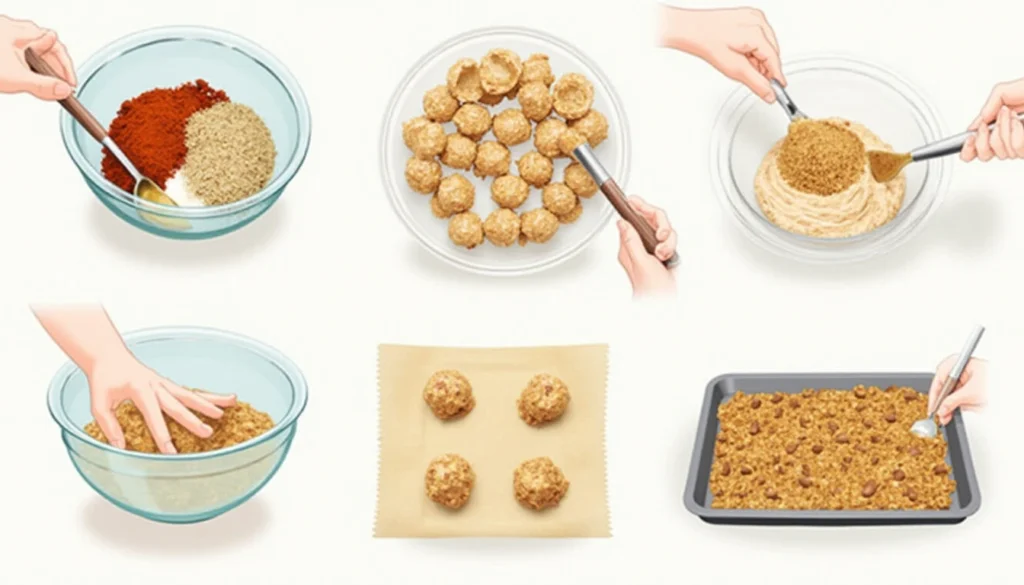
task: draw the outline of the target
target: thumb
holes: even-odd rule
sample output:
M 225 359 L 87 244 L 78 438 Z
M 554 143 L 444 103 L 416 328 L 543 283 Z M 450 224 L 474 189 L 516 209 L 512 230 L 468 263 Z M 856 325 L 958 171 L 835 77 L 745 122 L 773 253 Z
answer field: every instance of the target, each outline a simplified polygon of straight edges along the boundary
M 53 77 L 37 74 L 27 70 L 14 79 L 10 80 L 9 86 L 13 92 L 22 92 L 31 94 L 40 99 L 53 101 L 64 99 L 71 95 L 71 87 L 67 82 Z
M 649 259 L 649 255 L 644 247 L 637 231 L 628 222 L 620 220 L 619 224 L 621 240 L 621 246 L 635 267 L 645 262 Z

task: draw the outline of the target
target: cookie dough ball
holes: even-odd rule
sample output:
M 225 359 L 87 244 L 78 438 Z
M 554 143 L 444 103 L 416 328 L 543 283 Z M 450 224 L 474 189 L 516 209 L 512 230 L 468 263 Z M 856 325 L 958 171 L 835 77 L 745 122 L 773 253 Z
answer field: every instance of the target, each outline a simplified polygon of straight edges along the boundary
M 404 144 L 410 149 L 414 151 L 417 143 L 416 139 L 420 131 L 432 121 L 424 116 L 419 116 L 403 123 L 402 128 L 402 135 Z
M 583 207 L 581 202 L 577 201 L 576 207 L 571 211 L 569 213 L 558 216 L 558 219 L 561 224 L 567 224 L 574 223 L 582 215 L 583 211 Z
M 575 157 L 572 154 L 576 147 L 587 142 L 585 136 L 576 130 L 569 128 L 559 136 L 558 145 L 563 155 L 573 158 L 575 161 Z
M 420 158 L 430 159 L 442 153 L 447 143 L 447 136 L 442 125 L 435 122 L 426 121 L 424 124 L 417 123 L 415 128 L 410 129 L 409 134 L 410 147 L 416 156 Z M 403 138 L 406 134 L 405 129 L 403 131 Z
M 445 149 L 441 155 L 441 162 L 447 166 L 453 168 L 467 170 L 471 169 L 477 153 L 477 143 L 471 139 L 458 133 L 451 133 L 448 137 Z
M 506 247 L 510 246 L 517 241 L 520 235 L 521 225 L 520 218 L 512 210 L 501 208 L 492 212 L 485 221 L 483 227 L 486 238 L 493 244 L 500 247 Z
M 423 109 L 427 118 L 434 122 L 445 123 L 450 121 L 459 107 L 459 102 L 450 94 L 446 85 L 439 85 L 425 93 L 423 99 Z
M 449 68 L 446 79 L 448 90 L 451 96 L 462 102 L 471 102 L 479 100 L 484 92 L 481 82 L 480 69 L 476 61 L 468 58 L 459 60 Z
M 590 175 L 581 164 L 576 161 L 567 166 L 564 172 L 564 182 L 578 197 L 588 198 L 593 196 L 597 192 L 599 187 Z
M 516 499 L 521 505 L 536 511 L 557 507 L 565 495 L 570 485 L 563 473 L 549 457 L 540 457 L 522 462 L 515 470 L 513 476 L 513 486 Z
M 562 183 L 552 183 L 543 188 L 542 195 L 542 201 L 544 208 L 557 216 L 561 216 L 566 215 L 572 212 L 578 203 L 577 197 L 572 190 Z
M 585 115 L 579 119 L 569 122 L 568 126 L 583 135 L 592 147 L 596 147 L 608 137 L 609 131 L 609 125 L 607 120 L 604 115 L 595 110 L 591 110 Z
M 567 387 L 561 379 L 548 374 L 539 374 L 531 378 L 517 401 L 519 417 L 529 425 L 537 427 L 549 422 L 556 420 L 563 415 L 570 402 L 570 395 Z
M 542 208 L 538 208 L 525 212 L 521 218 L 521 229 L 523 238 L 519 242 L 525 246 L 526 241 L 537 243 L 544 243 L 550 240 L 555 234 L 559 226 L 559 222 L 556 216 L 546 209 Z
M 432 214 L 439 219 L 447 219 L 456 213 L 445 209 L 441 203 L 437 195 L 436 194 L 430 198 L 430 206 Z
M 432 501 L 453 510 L 460 509 L 468 502 L 475 484 L 476 476 L 468 461 L 457 454 L 446 454 L 432 460 L 428 465 L 425 476 L 425 488 L 427 497 Z
M 427 380 L 423 392 L 423 398 L 436 417 L 442 420 L 447 420 L 468 414 L 475 406 L 475 400 L 470 382 L 461 372 L 454 370 L 442 370 L 436 372 Z
M 517 166 L 519 174 L 528 184 L 537 187 L 542 187 L 550 182 L 553 174 L 553 162 L 547 157 L 535 151 L 529 151 L 517 160 Z
M 489 106 L 493 106 L 498 104 L 504 100 L 505 96 L 500 94 L 498 95 L 494 95 L 485 93 L 478 101 L 480 103 Z
M 538 124 L 534 136 L 534 144 L 538 152 L 550 158 L 556 158 L 564 156 L 559 145 L 559 139 L 568 129 L 566 123 L 559 119 L 551 118 L 542 121 Z
M 518 176 L 512 175 L 505 175 L 499 177 L 492 182 L 491 189 L 491 199 L 502 208 L 510 209 L 514 209 L 520 206 L 529 197 L 529 186 L 525 180 Z
M 437 190 L 437 197 L 442 208 L 449 213 L 459 213 L 470 210 L 474 204 L 475 196 L 475 189 L 471 182 L 463 176 L 459 174 L 454 174 L 442 179 Z
M 508 174 L 511 162 L 511 154 L 507 147 L 495 141 L 487 141 L 480 144 L 477 150 L 477 154 L 474 163 L 474 174 L 479 177 L 494 176 L 496 177 Z
M 448 232 L 450 239 L 457 245 L 468 249 L 472 249 L 483 243 L 484 238 L 482 221 L 476 213 L 472 212 L 464 212 L 453 216 L 449 221 Z
M 538 82 L 548 87 L 556 81 L 547 54 L 532 54 L 527 60 L 523 62 L 523 71 L 520 77 L 520 84 L 524 84 L 532 82 Z
M 551 113 L 553 102 L 553 97 L 547 86 L 539 82 L 531 82 L 521 86 L 517 94 L 517 98 L 524 114 L 530 119 L 538 122 L 545 119 Z
M 431 194 L 436 191 L 441 181 L 442 171 L 440 164 L 436 160 L 430 159 L 428 160 L 412 157 L 407 162 L 405 169 L 405 177 L 408 184 L 415 192 L 423 194 Z
M 480 77 L 483 89 L 487 94 L 496 95 L 503 95 L 512 90 L 518 83 L 523 70 L 523 65 L 519 55 L 507 49 L 493 49 L 486 54 L 481 61 L 480 72 Z
M 468 103 L 461 106 L 457 111 L 453 117 L 454 123 L 459 132 L 465 136 L 477 141 L 490 130 L 492 122 L 491 114 L 485 107 L 474 103 Z
M 498 141 L 508 146 L 513 146 L 528 141 L 532 134 L 532 126 L 530 121 L 523 113 L 521 109 L 506 109 L 493 118 L 493 132 Z
M 553 96 L 553 107 L 558 114 L 568 120 L 580 119 L 588 113 L 592 105 L 594 97 L 594 87 L 583 75 L 576 73 L 570 73 L 565 75 L 555 84 L 552 92 Z

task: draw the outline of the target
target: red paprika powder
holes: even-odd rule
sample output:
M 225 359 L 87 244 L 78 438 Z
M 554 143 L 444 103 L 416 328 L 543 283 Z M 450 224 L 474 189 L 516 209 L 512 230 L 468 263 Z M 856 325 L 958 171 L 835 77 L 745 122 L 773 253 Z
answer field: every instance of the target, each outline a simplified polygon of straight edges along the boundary
M 160 88 L 147 91 L 123 103 L 109 129 L 109 135 L 143 175 L 157 183 L 162 189 L 166 188 L 166 183 L 184 163 L 187 152 L 185 144 L 185 128 L 188 120 L 192 114 L 220 102 L 230 101 L 225 92 L 212 88 L 203 78 L 172 89 Z M 102 172 L 106 178 L 127 192 L 133 192 L 135 180 L 108 150 L 104 149 Z

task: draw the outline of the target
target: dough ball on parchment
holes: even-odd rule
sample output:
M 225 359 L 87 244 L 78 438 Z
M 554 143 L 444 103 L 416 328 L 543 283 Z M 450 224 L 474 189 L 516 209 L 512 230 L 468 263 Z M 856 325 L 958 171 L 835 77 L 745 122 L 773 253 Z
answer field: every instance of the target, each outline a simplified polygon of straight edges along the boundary
M 526 387 L 521 393 L 517 403 L 518 412 L 521 419 L 531 426 L 537 427 L 558 419 L 563 415 L 569 404 L 571 399 L 569 391 L 564 382 L 558 378 L 549 374 L 539 374 L 530 379 Z
M 540 457 L 522 462 L 515 470 L 513 476 L 513 487 L 516 500 L 523 506 L 536 511 L 557 507 L 565 495 L 570 485 L 563 473 L 549 457 Z
M 432 375 L 425 384 L 423 392 L 423 399 L 438 419 L 446 420 L 466 415 L 475 407 L 475 400 L 470 382 L 461 372 L 454 370 L 440 370 Z
M 425 474 L 425 488 L 427 497 L 434 502 L 450 509 L 456 510 L 462 508 L 469 500 L 476 481 L 475 473 L 467 460 L 456 454 L 446 454 L 432 460 L 429 464 Z

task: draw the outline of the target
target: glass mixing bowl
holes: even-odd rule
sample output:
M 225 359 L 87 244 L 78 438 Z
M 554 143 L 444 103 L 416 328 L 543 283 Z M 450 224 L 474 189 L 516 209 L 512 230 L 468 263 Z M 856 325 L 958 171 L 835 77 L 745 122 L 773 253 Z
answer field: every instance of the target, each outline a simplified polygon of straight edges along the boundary
M 951 163 L 948 157 L 910 164 L 906 169 L 907 189 L 901 210 L 892 221 L 870 232 L 853 237 L 829 239 L 792 234 L 774 225 L 762 214 L 754 193 L 755 174 L 764 156 L 776 142 L 786 134 L 789 120 L 779 105 L 765 103 L 742 86 L 730 95 L 720 112 L 714 126 L 711 150 L 711 173 L 722 200 L 745 234 L 766 250 L 800 261 L 831 263 L 858 261 L 889 251 L 908 239 L 938 207 L 949 182 Z M 879 67 L 844 57 L 820 56 L 800 59 L 786 64 L 787 90 L 800 109 L 812 117 L 841 117 L 865 124 L 898 152 L 905 152 L 945 136 L 936 114 L 919 92 L 893 73 Z
M 547 54 L 555 77 L 572 72 L 581 73 L 593 83 L 595 91 L 593 108 L 605 115 L 609 124 L 609 137 L 595 148 L 595 152 L 609 172 L 624 189 L 628 183 L 630 156 L 630 136 L 624 109 L 610 82 L 593 61 L 572 45 L 541 31 L 514 27 L 497 27 L 466 32 L 441 44 L 415 64 L 398 86 L 385 114 L 380 142 L 381 174 L 393 209 L 415 238 L 436 257 L 461 269 L 480 274 L 499 276 L 517 276 L 550 269 L 580 253 L 600 233 L 615 211 L 601 193 L 582 201 L 584 212 L 574 223 L 560 225 L 554 237 L 546 243 L 500 248 L 487 242 L 471 250 L 456 246 L 448 237 L 448 221 L 436 218 L 430 210 L 430 197 L 412 191 L 405 179 L 404 168 L 412 154 L 402 140 L 402 122 L 423 115 L 422 102 L 424 92 L 445 82 L 448 68 L 461 58 L 481 59 L 490 49 L 505 48 L 516 52 L 524 59 L 535 53 Z M 475 177 L 472 172 L 443 167 L 444 174 L 461 173 L 475 186 L 474 211 L 484 220 L 498 206 L 491 200 L 490 181 Z M 540 189 L 532 188 L 529 198 L 517 209 L 519 213 L 542 206 Z M 516 159 L 535 148 L 532 137 L 527 142 L 510 148 L 513 174 Z M 568 159 L 554 159 L 553 181 L 561 181 Z M 495 115 L 506 109 L 519 107 L 515 100 L 506 100 L 488 109 Z M 454 123 L 444 124 L 447 133 L 455 132 Z M 491 132 L 481 140 L 495 140 Z
M 232 100 L 250 107 L 262 118 L 272 133 L 277 152 L 272 178 L 262 191 L 241 201 L 227 205 L 207 207 L 176 207 L 149 203 L 124 192 L 104 177 L 101 170 L 102 148 L 66 111 L 61 114 L 61 131 L 65 147 L 90 188 L 105 206 L 130 224 L 157 235 L 179 239 L 207 239 L 234 231 L 256 219 L 274 204 L 302 165 L 309 147 L 311 127 L 310 112 L 302 90 L 285 66 L 256 44 L 225 31 L 190 26 L 156 28 L 127 36 L 103 48 L 79 68 L 77 97 L 107 128 L 123 102 L 145 91 L 159 87 L 172 87 L 201 78 L 227 93 Z
M 307 386 L 300 371 L 288 358 L 272 348 L 237 334 L 202 328 L 156 328 L 136 332 L 123 336 L 129 348 L 142 363 L 181 385 L 234 394 L 257 409 L 268 413 L 276 424 L 270 432 L 244 443 L 214 452 L 168 456 L 119 450 L 89 437 L 82 428 L 92 420 L 88 382 L 83 372 L 72 363 L 65 364 L 53 379 L 48 394 L 49 412 L 61 428 L 62 438 L 75 467 L 85 481 L 103 497 L 123 509 L 147 519 L 171 523 L 189 523 L 207 520 L 234 508 L 249 499 L 269 481 L 285 459 L 296 431 L 297 420 L 307 403 Z

